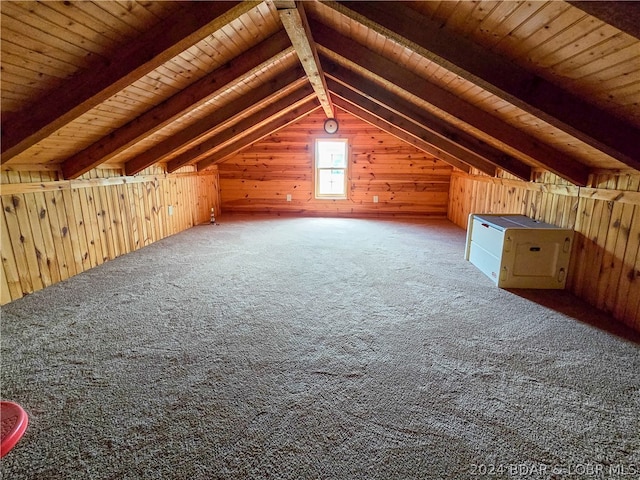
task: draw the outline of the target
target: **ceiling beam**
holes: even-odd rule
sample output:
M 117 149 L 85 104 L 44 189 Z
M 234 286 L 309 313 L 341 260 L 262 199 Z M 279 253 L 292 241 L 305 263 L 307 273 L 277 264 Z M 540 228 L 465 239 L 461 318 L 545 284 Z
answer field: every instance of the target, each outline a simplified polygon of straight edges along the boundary
M 306 82 L 303 69 L 297 67 L 280 74 L 274 79 L 252 90 L 250 94 L 245 95 L 219 108 L 214 112 L 182 130 L 144 152 L 129 160 L 125 164 L 126 175 L 133 175 L 156 163 L 177 150 L 196 142 L 204 136 L 247 113 L 256 110 L 261 103 L 295 89 Z
M 328 71 L 328 84 L 332 92 L 344 99 L 389 123 L 393 123 L 398 128 L 422 140 L 433 147 L 429 153 L 436 155 L 437 151 L 445 152 L 447 157 L 439 156 L 442 160 L 447 161 L 448 156 L 475 168 L 491 176 L 495 176 L 497 167 L 480 156 L 461 147 L 451 140 L 443 138 L 421 125 L 419 119 L 413 118 L 413 113 L 405 111 L 403 107 L 388 98 L 379 102 L 372 98 L 378 98 L 382 90 L 369 91 L 367 86 L 358 85 L 357 89 L 342 82 L 338 77 L 334 77 L 334 71 Z M 394 104 L 392 108 L 388 103 Z M 397 98 L 399 104 L 401 99 Z
M 157 131 L 188 111 L 199 106 L 212 97 L 229 88 L 230 84 L 244 79 L 266 65 L 274 63 L 288 55 L 294 53 L 286 32 L 280 31 L 215 70 L 157 106 L 152 108 L 130 122 L 115 130 L 100 140 L 62 162 L 61 169 L 65 179 L 76 178 L 120 153 L 130 146 Z
M 429 139 L 422 138 L 432 144 L 448 152 L 466 163 L 482 170 L 495 171 L 495 168 L 489 168 L 488 164 L 502 169 L 526 181 L 531 180 L 531 167 L 509 155 L 481 141 L 469 134 L 452 126 L 438 117 L 428 112 L 396 94 L 381 87 L 367 78 L 329 60 L 325 60 L 327 67 L 327 74 L 353 90 L 418 124 L 429 133 Z
M 327 117 L 334 118 L 335 113 L 327 87 L 326 82 L 308 23 L 302 2 L 295 2 L 288 1 L 284 2 L 275 2 L 278 9 L 278 13 L 286 31 L 313 88 Z M 280 8 L 284 6 L 288 8 Z
M 266 120 L 263 124 L 251 133 L 242 137 L 208 157 L 202 160 L 197 163 L 197 170 L 201 171 L 212 165 L 223 161 L 228 157 L 237 153 L 243 149 L 277 131 L 298 120 L 304 116 L 320 108 L 317 98 L 316 96 L 309 101 L 286 114 L 278 118 Z
M 388 120 L 378 117 L 357 105 L 344 99 L 332 92 L 334 105 L 389 134 L 404 142 L 413 146 L 463 171 L 468 173 L 470 169 L 469 165 L 428 143 L 421 138 L 410 134 L 398 127 L 397 124 L 402 122 L 404 119 L 390 111 L 385 114 L 385 118 L 390 118 Z
M 308 102 L 315 94 L 311 86 L 307 84 L 277 101 L 266 100 L 259 106 L 263 107 L 257 112 L 244 118 L 240 121 L 194 147 L 171 159 L 167 164 L 167 170 L 170 174 L 183 166 L 198 160 L 202 156 L 222 147 L 228 142 L 235 140 L 240 136 L 248 134 L 268 120 L 277 118 L 281 115 L 287 114 L 291 110 L 297 108 L 302 104 Z
M 640 129 L 531 72 L 467 39 L 452 32 L 412 9 L 397 2 L 329 2 L 323 3 L 389 39 L 413 51 L 520 108 L 635 169 L 640 170 Z
M 364 46 L 340 34 L 336 31 L 310 18 L 310 24 L 320 47 L 334 53 L 389 83 L 398 87 L 415 96 L 494 139 L 500 144 L 517 151 L 527 158 L 576 185 L 586 186 L 589 178 L 589 171 L 587 167 L 573 158 L 541 142 L 515 127 L 510 125 L 487 112 L 466 102 L 447 90 L 437 86 L 394 62 L 368 49 Z
M 640 39 L 640 3 L 637 1 L 614 1 L 610 0 L 602 1 L 593 0 L 583 1 L 568 0 L 567 2 L 592 16 L 628 34 Z
M 115 57 L 78 73 L 62 85 L 22 111 L 2 117 L 1 150 L 3 163 L 45 138 L 169 60 L 254 7 L 261 2 L 246 2 L 190 2 L 174 15 L 142 34 L 135 40 L 126 42 L 117 49 Z

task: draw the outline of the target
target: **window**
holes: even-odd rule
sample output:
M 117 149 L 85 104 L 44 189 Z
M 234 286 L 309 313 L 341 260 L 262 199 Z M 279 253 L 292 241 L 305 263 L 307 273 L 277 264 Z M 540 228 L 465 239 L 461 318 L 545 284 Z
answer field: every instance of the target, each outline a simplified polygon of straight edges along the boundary
M 348 141 L 345 139 L 317 139 L 315 153 L 315 198 L 340 199 L 347 199 L 347 189 L 348 147 Z

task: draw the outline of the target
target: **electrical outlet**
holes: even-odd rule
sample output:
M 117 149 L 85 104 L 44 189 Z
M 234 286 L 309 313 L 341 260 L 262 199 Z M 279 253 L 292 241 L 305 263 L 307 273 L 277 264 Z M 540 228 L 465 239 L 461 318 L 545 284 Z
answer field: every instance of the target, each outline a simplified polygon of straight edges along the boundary
M 169 205 L 168 208 L 168 215 L 171 216 L 173 215 L 173 205 Z
M 287 202 L 291 202 L 292 200 L 292 196 L 291 194 L 287 194 L 286 199 Z
M 373 203 L 378 203 L 379 199 L 378 195 L 374 195 L 373 198 Z

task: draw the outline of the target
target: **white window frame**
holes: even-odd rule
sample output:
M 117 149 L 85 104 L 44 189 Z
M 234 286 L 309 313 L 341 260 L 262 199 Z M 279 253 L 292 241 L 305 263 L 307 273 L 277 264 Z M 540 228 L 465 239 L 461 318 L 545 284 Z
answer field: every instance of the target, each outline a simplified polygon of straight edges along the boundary
M 330 138 L 322 137 L 314 139 L 314 195 L 316 199 L 341 200 L 347 200 L 349 193 L 349 173 L 350 155 L 349 140 L 346 138 Z M 322 168 L 318 167 L 319 157 L 319 148 L 320 142 L 328 142 L 343 143 L 345 150 L 346 160 L 344 169 L 340 167 Z M 344 170 L 344 193 L 340 194 L 324 194 L 320 193 L 319 176 L 320 170 Z

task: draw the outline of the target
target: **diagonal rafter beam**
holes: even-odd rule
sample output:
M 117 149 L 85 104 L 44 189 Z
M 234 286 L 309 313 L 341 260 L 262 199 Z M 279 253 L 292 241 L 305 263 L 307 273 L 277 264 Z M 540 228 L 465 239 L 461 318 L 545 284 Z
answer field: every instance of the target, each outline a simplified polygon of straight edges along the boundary
M 334 53 L 389 83 L 394 85 L 447 113 L 476 129 L 482 131 L 502 144 L 513 149 L 565 179 L 577 185 L 586 185 L 589 177 L 588 168 L 576 160 L 540 142 L 536 139 L 479 108 L 468 103 L 448 91 L 433 84 L 421 77 L 319 22 L 310 19 L 310 23 L 320 48 Z
M 126 162 L 125 171 L 127 175 L 133 175 L 156 163 L 177 150 L 192 143 L 196 142 L 202 137 L 232 121 L 252 110 L 257 109 L 256 105 L 282 94 L 287 91 L 291 91 L 297 88 L 306 81 L 303 70 L 297 67 L 280 74 L 277 78 L 264 84 L 238 99 L 221 107 L 216 111 Z
M 373 91 L 368 91 L 367 87 L 359 84 L 357 88 L 350 86 L 350 82 L 345 82 L 338 76 L 334 77 L 333 70 L 329 75 L 328 83 L 332 92 L 351 103 L 387 122 L 392 123 L 402 130 L 422 140 L 433 147 L 430 152 L 435 155 L 437 151 L 445 152 L 446 156 L 438 156 L 445 161 L 452 157 L 457 160 L 478 169 L 491 176 L 496 176 L 496 167 L 481 156 L 466 150 L 455 143 L 439 136 L 421 125 L 419 119 L 412 118 L 412 112 L 404 111 L 403 106 L 400 106 L 390 99 L 378 102 L 372 99 L 379 98 L 381 93 L 380 89 Z M 388 104 L 392 104 L 391 109 Z
M 211 165 L 218 163 L 224 160 L 228 157 L 237 153 L 243 149 L 260 140 L 295 122 L 304 116 L 320 108 L 317 97 L 315 97 L 286 114 L 278 118 L 265 120 L 262 125 L 251 133 L 238 139 L 210 156 L 202 160 L 197 163 L 197 170 L 200 171 L 205 169 Z
M 502 57 L 485 49 L 469 40 L 443 28 L 439 28 L 436 23 L 407 6 L 394 2 L 329 2 L 323 3 L 389 39 L 418 53 L 424 57 L 466 79 L 507 101 L 635 169 L 640 170 L 640 129 L 621 119 L 589 103 L 583 99 L 524 69 Z
M 411 145 L 463 171 L 468 173 L 470 169 L 469 165 L 426 142 L 420 137 L 412 135 L 401 129 L 397 125 L 402 123 L 404 119 L 390 111 L 384 113 L 384 118 L 378 117 L 356 104 L 343 99 L 332 90 L 334 105 L 348 112 L 364 121 L 397 138 L 402 141 Z
M 117 52 L 117 57 L 79 73 L 42 99 L 25 109 L 2 120 L 2 163 L 7 161 L 110 97 L 228 23 L 256 6 L 259 1 L 245 2 L 190 2 L 177 14 L 143 33 L 135 40 L 122 45 Z
M 425 130 L 429 132 L 429 142 L 465 161 L 463 155 L 470 160 L 465 162 L 480 169 L 485 168 L 489 164 L 509 172 L 524 180 L 529 181 L 531 177 L 531 167 L 495 148 L 477 139 L 471 135 L 448 124 L 439 118 L 397 95 L 379 86 L 370 80 L 329 60 L 325 60 L 328 75 L 357 92 L 388 109 L 396 112 L 419 125 Z
M 325 79 L 305 13 L 302 2 L 284 1 L 278 1 L 276 4 L 280 18 L 284 27 L 299 58 L 301 63 L 327 117 L 334 118 L 335 113 L 327 87 Z
M 274 102 L 269 100 L 264 101 L 260 106 L 262 108 L 257 112 L 243 119 L 219 133 L 172 159 L 167 164 L 167 171 L 171 173 L 185 165 L 189 164 L 210 152 L 223 146 L 230 141 L 237 140 L 239 136 L 249 134 L 266 121 L 275 119 L 279 115 L 283 115 L 305 103 L 315 95 L 311 85 L 307 84 L 283 98 Z
M 294 53 L 289 40 L 285 32 L 280 31 L 194 83 L 157 106 L 152 108 L 135 119 L 112 132 L 100 140 L 62 162 L 61 167 L 64 178 L 69 179 L 76 178 L 113 157 L 135 143 L 152 134 L 183 114 L 188 110 L 198 107 L 208 99 L 228 88 L 230 83 L 246 78 L 266 64 L 272 63 Z

